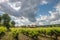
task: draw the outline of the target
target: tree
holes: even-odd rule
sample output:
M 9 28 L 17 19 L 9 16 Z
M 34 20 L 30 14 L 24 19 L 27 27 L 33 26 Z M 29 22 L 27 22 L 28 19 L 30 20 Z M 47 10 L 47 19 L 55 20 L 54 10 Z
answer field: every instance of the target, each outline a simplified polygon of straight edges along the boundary
M 15 21 L 11 21 L 12 26 L 14 27 L 15 25 Z
M 7 27 L 7 29 L 9 29 L 10 25 L 11 18 L 10 17 L 8 14 L 4 14 L 2 15 L 3 25 Z
M 1 22 L 2 18 L 0 14 L 0 16 L 0 24 L 1 26 Z
M 2 17 L 3 20 L 9 22 L 11 19 L 9 15 L 7 14 L 3 14 Z

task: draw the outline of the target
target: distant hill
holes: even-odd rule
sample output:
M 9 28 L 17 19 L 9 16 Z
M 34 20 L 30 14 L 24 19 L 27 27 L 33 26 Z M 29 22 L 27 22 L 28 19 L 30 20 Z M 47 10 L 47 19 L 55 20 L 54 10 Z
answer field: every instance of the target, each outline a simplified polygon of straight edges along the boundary
M 43 27 L 60 27 L 60 24 L 54 24 L 50 25 L 38 25 L 40 26 L 36 25 L 26 25 L 28 26 L 25 25 L 19 27 L 26 28 L 32 28 Z
M 60 24 L 53 24 L 51 25 L 41 25 L 38 27 L 60 27 Z

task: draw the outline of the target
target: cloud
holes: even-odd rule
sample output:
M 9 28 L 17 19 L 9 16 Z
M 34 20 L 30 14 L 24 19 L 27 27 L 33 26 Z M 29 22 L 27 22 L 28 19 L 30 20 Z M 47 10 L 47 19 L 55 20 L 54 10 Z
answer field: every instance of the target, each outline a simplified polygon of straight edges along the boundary
M 19 11 L 17 10 L 21 9 L 21 2 L 17 2 L 15 3 L 8 3 L 14 10 Z
M 7 0 L 0 0 L 0 3 L 7 2 L 9 1 Z
M 27 19 L 28 18 L 23 17 L 17 18 L 13 16 L 11 16 L 12 20 L 14 20 L 16 24 L 15 26 L 27 25 L 31 25 L 34 24 Z
M 60 1 L 55 7 L 57 12 L 58 11 L 60 13 Z
M 50 20 L 55 21 L 60 19 L 60 3 L 59 3 L 53 8 L 57 9 L 53 12 L 54 11 L 49 11 L 49 12 L 51 15 Z
M 60 19 L 60 15 L 58 11 L 54 11 L 56 12 L 52 12 L 50 13 L 51 15 L 49 19 L 51 21 L 55 21 L 59 19 Z
M 48 11 L 50 15 L 49 16 L 47 15 L 40 15 L 40 17 L 36 18 L 36 22 L 29 22 L 27 21 L 29 24 L 34 24 L 39 25 L 43 25 L 56 24 L 60 24 L 60 3 L 58 3 L 55 7 L 54 5 L 55 11 L 51 10 L 52 11 Z M 26 23 L 26 21 L 24 22 Z
M 48 2 L 44 0 L 45 1 L 42 1 L 41 5 L 48 4 Z
M 60 3 L 58 3 L 55 7 L 54 5 L 55 11 L 49 11 L 50 16 L 49 14 L 49 16 L 45 15 L 41 15 L 39 16 L 41 17 L 37 18 L 37 22 L 39 25 L 43 25 L 56 24 L 60 24 Z
M 60 3 L 58 3 L 54 8 L 57 10 L 53 13 L 55 13 L 55 18 L 54 16 L 55 21 L 51 21 L 51 24 L 60 24 Z M 51 13 L 52 13 L 52 12 L 51 11 Z
M 53 21 L 49 24 L 60 24 L 60 18 L 59 20 Z
M 36 12 L 38 9 L 38 4 L 39 6 L 42 2 L 42 4 L 47 4 L 46 0 L 0 0 L 0 5 L 1 9 L 0 10 L 1 10 L 6 13 L 10 13 L 9 14 L 14 16 L 17 17 L 22 17 L 23 16 L 29 20 L 29 21 L 34 22 L 36 21 L 36 18 L 35 17 L 37 16 Z
M 39 4 L 40 5 L 44 5 L 48 3 L 48 1 L 49 1 L 51 0 L 46 1 L 48 0 L 0 0 L 0 10 L 2 11 L 10 14 L 13 21 L 14 20 L 16 23 L 16 25 L 30 25 L 34 24 L 39 25 L 44 25 L 55 24 L 59 24 L 60 22 L 60 3 L 58 3 L 54 8 L 57 10 L 53 11 L 49 11 L 50 16 L 49 14 L 49 16 L 45 15 L 40 15 L 40 17 L 38 18 L 36 18 L 37 14 L 36 12 L 37 12 Z

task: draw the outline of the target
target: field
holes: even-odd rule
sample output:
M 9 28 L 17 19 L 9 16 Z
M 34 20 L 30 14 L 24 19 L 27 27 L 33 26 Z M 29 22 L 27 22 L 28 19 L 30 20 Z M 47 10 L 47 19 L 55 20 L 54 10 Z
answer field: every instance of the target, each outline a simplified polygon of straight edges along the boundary
M 0 40 L 60 40 L 60 27 L 50 27 L 44 28 L 46 27 L 42 28 L 43 27 L 37 28 L 10 28 L 10 30 L 8 30 L 8 29 L 4 27 L 0 27 Z

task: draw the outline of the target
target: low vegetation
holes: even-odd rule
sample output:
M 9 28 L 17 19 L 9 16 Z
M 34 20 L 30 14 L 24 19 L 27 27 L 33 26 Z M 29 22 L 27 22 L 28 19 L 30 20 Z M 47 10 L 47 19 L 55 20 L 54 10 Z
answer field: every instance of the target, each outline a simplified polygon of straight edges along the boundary
M 7 30 L 5 27 L 0 27 L 0 39 L 2 40 L 4 36 L 9 35 L 11 35 L 12 39 L 10 40 L 15 40 L 13 39 L 18 40 L 20 40 L 18 39 L 22 36 L 18 36 L 22 34 L 28 37 L 32 40 L 39 40 L 39 37 L 43 37 L 50 38 L 49 40 L 60 40 L 59 38 L 60 36 L 60 27 L 55 27 L 49 28 L 51 27 L 45 28 L 10 28 L 10 31 L 8 33 Z M 7 39 L 8 39 L 8 38 L 7 37 Z M 22 37 L 22 39 L 23 39 L 23 38 Z

